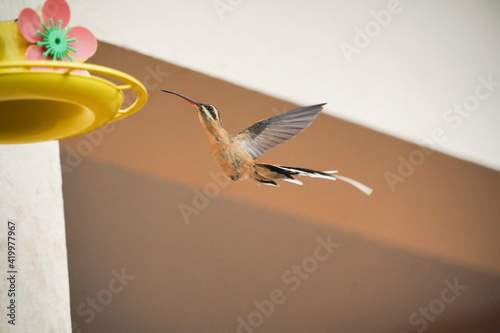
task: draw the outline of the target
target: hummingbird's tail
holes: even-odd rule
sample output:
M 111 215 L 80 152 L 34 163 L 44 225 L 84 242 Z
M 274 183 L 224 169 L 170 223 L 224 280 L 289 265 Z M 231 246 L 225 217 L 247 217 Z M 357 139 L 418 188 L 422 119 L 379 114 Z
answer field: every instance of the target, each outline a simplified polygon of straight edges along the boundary
M 255 175 L 254 179 L 259 182 L 267 185 L 278 186 L 275 180 L 281 180 L 297 184 L 302 185 L 301 181 L 292 176 L 306 176 L 314 178 L 321 178 L 333 180 L 339 179 L 350 184 L 358 189 L 368 195 L 372 194 L 372 189 L 354 180 L 344 176 L 338 175 L 336 171 L 318 171 L 304 168 L 280 166 L 275 165 L 258 163 L 254 165 Z

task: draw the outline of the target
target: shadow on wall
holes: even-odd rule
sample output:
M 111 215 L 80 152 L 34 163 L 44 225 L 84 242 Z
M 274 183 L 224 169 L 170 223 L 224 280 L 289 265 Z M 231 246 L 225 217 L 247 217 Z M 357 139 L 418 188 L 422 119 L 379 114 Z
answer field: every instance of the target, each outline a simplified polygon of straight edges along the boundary
M 220 196 L 214 197 L 193 223 L 186 224 L 178 206 L 193 199 L 193 190 L 187 187 L 86 159 L 77 170 L 64 176 L 64 189 L 70 276 L 72 317 L 75 332 L 384 332 L 462 332 L 494 332 L 490 328 L 500 327 L 499 288 L 500 278 L 427 258 L 423 258 L 331 228 L 326 228 L 307 221 L 249 206 Z

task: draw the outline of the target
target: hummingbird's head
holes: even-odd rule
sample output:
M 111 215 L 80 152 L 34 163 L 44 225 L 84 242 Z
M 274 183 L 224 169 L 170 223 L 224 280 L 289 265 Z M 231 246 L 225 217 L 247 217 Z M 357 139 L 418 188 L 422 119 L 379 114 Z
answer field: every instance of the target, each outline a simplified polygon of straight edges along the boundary
M 212 105 L 197 102 L 181 94 L 171 91 L 165 90 L 161 90 L 164 92 L 173 94 L 178 96 L 182 98 L 190 103 L 197 109 L 199 113 L 200 119 L 204 124 L 210 127 L 215 122 L 221 125 L 220 119 L 220 115 L 216 107 Z

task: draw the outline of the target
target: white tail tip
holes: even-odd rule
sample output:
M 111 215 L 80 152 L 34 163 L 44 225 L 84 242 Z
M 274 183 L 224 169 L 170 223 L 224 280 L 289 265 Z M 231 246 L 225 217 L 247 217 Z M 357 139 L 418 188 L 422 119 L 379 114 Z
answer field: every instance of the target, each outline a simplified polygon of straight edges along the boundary
M 338 179 L 348 183 L 355 187 L 369 196 L 373 191 L 374 190 L 365 185 L 359 182 L 347 177 L 336 174 L 332 177 L 338 178 Z
M 284 178 L 283 181 L 288 181 L 286 182 L 294 183 L 298 185 L 303 185 L 303 184 L 300 180 L 296 179 Z

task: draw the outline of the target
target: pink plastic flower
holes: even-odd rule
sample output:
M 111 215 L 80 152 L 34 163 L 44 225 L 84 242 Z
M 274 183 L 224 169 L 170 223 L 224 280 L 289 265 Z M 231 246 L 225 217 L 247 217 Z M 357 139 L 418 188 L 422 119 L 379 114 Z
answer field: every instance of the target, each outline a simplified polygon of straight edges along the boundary
M 37 60 L 64 60 L 74 61 L 73 57 L 82 62 L 92 56 L 95 52 L 97 48 L 97 41 L 91 32 L 85 28 L 81 27 L 75 27 L 71 28 L 67 27 L 70 17 L 70 9 L 65 0 L 48 0 L 43 5 L 42 12 L 43 22 L 35 11 L 30 8 L 26 8 L 21 11 L 18 20 L 18 27 L 25 40 L 31 43 L 35 43 L 27 48 L 25 56 L 26 60 L 36 61 Z

